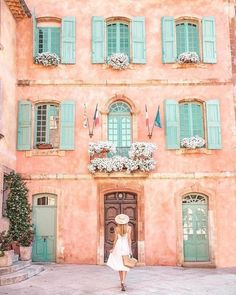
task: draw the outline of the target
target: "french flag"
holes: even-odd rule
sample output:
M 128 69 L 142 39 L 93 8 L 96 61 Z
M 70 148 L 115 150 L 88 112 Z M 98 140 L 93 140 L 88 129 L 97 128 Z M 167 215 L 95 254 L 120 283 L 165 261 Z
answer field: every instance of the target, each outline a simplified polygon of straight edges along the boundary
M 149 125 L 149 118 L 147 109 L 147 105 L 145 105 L 145 118 L 147 128 Z
M 99 118 L 98 109 L 98 105 L 97 103 L 96 108 L 94 114 L 93 121 L 94 119 L 94 124 L 95 126 L 99 124 Z

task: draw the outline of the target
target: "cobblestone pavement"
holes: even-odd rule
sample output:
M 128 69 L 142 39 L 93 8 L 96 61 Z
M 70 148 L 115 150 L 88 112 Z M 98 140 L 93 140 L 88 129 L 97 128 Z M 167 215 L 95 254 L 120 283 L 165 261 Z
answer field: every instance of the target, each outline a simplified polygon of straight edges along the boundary
M 183 295 L 187 294 L 202 295 L 206 294 L 215 295 L 236 295 L 236 268 L 214 269 L 205 269 L 173 267 L 137 267 L 128 273 L 126 282 L 127 288 L 126 292 L 121 292 L 117 273 L 106 266 L 84 265 L 70 265 L 50 264 L 45 266 L 45 270 L 38 275 L 26 281 L 17 284 L 0 287 L 0 294 L 3 295 L 80 295 L 114 295 L 118 294 L 147 295 L 157 294 L 164 295 Z

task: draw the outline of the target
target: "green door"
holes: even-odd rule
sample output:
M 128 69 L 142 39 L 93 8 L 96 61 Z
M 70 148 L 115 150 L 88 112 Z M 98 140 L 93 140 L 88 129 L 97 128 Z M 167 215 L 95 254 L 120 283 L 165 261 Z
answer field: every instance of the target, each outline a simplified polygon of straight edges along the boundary
M 208 229 L 208 210 L 207 197 L 202 195 L 195 194 L 191 194 L 184 197 L 182 202 L 183 224 L 183 235 L 184 257 L 184 261 L 209 261 L 209 252 Z
M 122 156 L 128 156 L 128 152 L 130 148 L 131 144 L 132 136 L 132 131 L 131 127 L 132 125 L 131 112 L 129 107 L 126 103 L 122 102 L 115 102 L 110 106 L 108 120 L 108 140 L 116 145 L 117 155 Z
M 46 261 L 51 262 L 56 261 L 56 201 L 56 196 L 48 194 L 42 194 L 34 197 L 33 210 L 33 223 L 35 231 L 35 236 L 33 246 L 32 261 Z

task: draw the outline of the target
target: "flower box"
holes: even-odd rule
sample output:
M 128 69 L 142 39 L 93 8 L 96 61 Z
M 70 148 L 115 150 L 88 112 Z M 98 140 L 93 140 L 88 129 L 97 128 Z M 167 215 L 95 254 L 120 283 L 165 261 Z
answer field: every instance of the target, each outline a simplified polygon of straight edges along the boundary
M 200 62 L 200 60 L 198 54 L 195 52 L 185 52 L 181 53 L 178 57 L 177 62 L 180 64 L 195 64 Z
M 40 64 L 46 67 L 58 66 L 60 62 L 60 59 L 57 54 L 48 52 L 41 52 L 43 53 L 39 53 L 35 56 L 34 61 L 35 64 Z
M 116 70 L 124 70 L 128 68 L 129 64 L 129 58 L 126 54 L 122 53 L 113 53 L 112 55 L 107 58 L 107 64 L 112 68 Z
M 36 145 L 38 149 L 52 149 L 53 148 L 52 144 L 48 144 L 43 143 L 39 144 Z

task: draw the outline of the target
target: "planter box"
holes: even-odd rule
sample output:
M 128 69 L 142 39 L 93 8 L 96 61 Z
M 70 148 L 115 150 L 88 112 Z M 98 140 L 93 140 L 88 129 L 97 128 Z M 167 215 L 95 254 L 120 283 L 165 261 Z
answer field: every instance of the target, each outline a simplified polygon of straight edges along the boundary
M 4 256 L 1 256 L 0 259 L 0 267 L 4 267 L 11 266 L 13 263 L 14 250 L 10 250 L 8 251 L 4 251 Z
M 53 148 L 52 144 L 38 144 L 36 145 L 38 149 L 52 149 Z
M 32 254 L 32 246 L 26 247 L 20 246 L 20 259 L 23 261 L 31 260 Z

